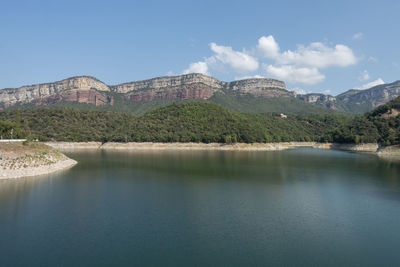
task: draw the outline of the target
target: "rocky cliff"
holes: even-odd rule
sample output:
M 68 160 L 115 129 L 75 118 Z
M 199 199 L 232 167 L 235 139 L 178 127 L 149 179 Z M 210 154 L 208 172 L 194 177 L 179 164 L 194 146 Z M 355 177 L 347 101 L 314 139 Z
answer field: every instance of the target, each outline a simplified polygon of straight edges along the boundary
M 88 103 L 96 105 L 101 105 L 107 103 L 111 103 L 112 99 L 109 98 L 103 93 L 111 91 L 107 85 L 93 77 L 85 76 L 81 76 L 79 77 L 74 77 L 52 83 L 38 84 L 19 87 L 21 88 L 7 89 L 0 90 L 0 102 L 5 108 L 17 104 L 21 104 L 32 103 L 37 105 L 53 103 L 63 101 L 74 101 L 82 103 Z
M 310 93 L 312 94 L 301 95 L 297 95 L 298 98 L 308 103 L 311 103 L 319 105 L 324 106 L 331 109 L 336 109 L 335 102 L 336 104 L 336 97 L 330 95 L 326 95 L 318 93 Z
M 292 92 L 287 91 L 284 82 L 271 79 L 252 79 L 230 82 L 224 82 L 211 77 L 200 74 L 188 74 L 186 75 L 156 78 L 148 80 L 127 83 L 111 86 L 109 86 L 93 77 L 87 76 L 74 77 L 52 83 L 38 84 L 17 88 L 0 90 L 0 108 L 6 108 L 18 104 L 48 105 L 64 101 L 93 104 L 97 106 L 106 104 L 113 105 L 114 101 L 112 93 L 117 93 L 122 95 L 123 99 L 130 102 L 144 102 L 151 101 L 155 99 L 207 99 L 213 96 L 215 92 L 222 92 L 225 90 L 231 90 L 240 94 L 250 94 L 263 97 L 293 96 Z
M 215 96 L 221 97 L 234 94 L 238 99 L 246 95 L 250 95 L 262 98 L 277 98 L 291 99 L 296 98 L 310 104 L 344 111 L 363 113 L 389 101 L 400 95 L 400 81 L 389 84 L 379 85 L 366 90 L 350 90 L 337 96 L 326 95 L 313 93 L 314 94 L 297 95 L 293 92 L 287 90 L 284 82 L 272 79 L 257 78 L 240 80 L 231 82 L 220 81 L 214 78 L 200 74 L 189 74 L 185 75 L 162 77 L 110 86 L 93 77 L 87 76 L 72 77 L 58 82 L 24 86 L 17 88 L 0 90 L 0 110 L 11 106 L 28 104 L 35 105 L 50 105 L 62 102 L 86 103 L 98 106 L 113 106 L 117 95 L 119 103 L 133 106 L 129 103 L 147 102 L 159 99 L 171 100 L 200 99 L 211 99 Z
M 361 113 L 369 111 L 378 106 L 386 103 L 392 100 L 400 95 L 400 80 L 392 83 L 375 86 L 371 88 L 364 90 L 351 89 L 343 93 L 336 96 L 336 97 L 328 95 L 320 94 L 314 94 L 298 95 L 297 97 L 302 100 L 309 103 L 313 103 L 333 109 L 345 111 Z
M 120 84 L 122 85 L 111 86 L 112 91 L 125 94 L 125 99 L 134 102 L 150 101 L 156 99 L 207 99 L 213 96 L 214 92 L 222 92 L 228 90 L 242 94 L 250 94 L 256 96 L 266 97 L 293 96 L 293 93 L 286 90 L 285 83 L 274 79 L 248 79 L 231 82 L 223 82 L 211 77 L 200 74 L 189 74 L 179 76 L 155 78 L 150 80 L 135 82 Z

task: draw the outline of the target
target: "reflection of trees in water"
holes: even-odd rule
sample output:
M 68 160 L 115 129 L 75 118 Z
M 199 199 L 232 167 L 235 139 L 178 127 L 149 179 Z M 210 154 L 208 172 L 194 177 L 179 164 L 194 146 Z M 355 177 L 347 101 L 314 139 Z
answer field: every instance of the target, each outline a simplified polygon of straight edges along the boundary
M 34 189 L 40 185 L 44 185 L 52 182 L 53 179 L 58 179 L 62 175 L 63 171 L 62 171 L 55 174 L 30 177 L 0 180 L 0 213 L 7 211 L 12 213 L 16 218 L 18 215 L 20 206 L 30 199 Z

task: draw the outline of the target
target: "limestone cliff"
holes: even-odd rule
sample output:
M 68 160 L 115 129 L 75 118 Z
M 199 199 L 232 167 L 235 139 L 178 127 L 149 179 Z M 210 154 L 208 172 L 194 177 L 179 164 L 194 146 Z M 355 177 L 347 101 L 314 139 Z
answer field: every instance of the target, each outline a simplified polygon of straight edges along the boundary
M 400 95 L 400 81 L 389 84 L 379 85 L 366 90 L 350 90 L 337 96 L 312 93 L 312 94 L 297 95 L 293 92 L 287 90 L 284 82 L 272 79 L 256 78 L 228 82 L 220 81 L 215 78 L 200 74 L 193 73 L 179 76 L 160 77 L 147 80 L 124 83 L 110 86 L 93 77 L 87 76 L 72 77 L 58 82 L 32 85 L 11 89 L 0 90 L 0 110 L 17 104 L 48 105 L 66 101 L 71 102 L 92 104 L 98 106 L 114 104 L 114 97 L 118 96 L 119 101 L 132 102 L 147 102 L 157 99 L 175 99 L 179 100 L 190 99 L 209 99 L 217 93 L 223 95 L 229 92 L 239 96 L 250 94 L 257 97 L 268 98 L 284 97 L 297 98 L 305 102 L 333 109 L 345 111 L 363 113 L 389 101 Z
M 17 104 L 21 104 L 32 103 L 40 105 L 40 104 L 51 103 L 62 101 L 74 101 L 84 103 L 89 103 L 99 105 L 112 102 L 103 92 L 110 91 L 110 88 L 102 82 L 93 77 L 85 76 L 78 77 L 74 77 L 52 83 L 39 84 L 31 85 L 13 89 L 6 89 L 0 90 L 0 102 L 5 108 Z
M 336 99 L 336 97 L 330 95 L 326 95 L 318 93 L 309 93 L 311 94 L 300 95 L 296 96 L 300 99 L 306 102 L 315 104 L 325 106 L 331 109 L 337 109 L 335 105 Z
M 336 97 L 328 95 L 311 93 L 313 94 L 298 95 L 297 97 L 305 102 L 312 103 L 323 106 L 333 109 L 338 109 L 344 111 L 354 112 L 361 113 L 369 111 L 380 105 L 384 104 L 397 97 L 400 96 L 400 80 L 392 83 L 379 85 L 365 90 L 352 89 L 345 92 L 336 96 Z
M 133 91 L 150 90 L 159 90 L 165 88 L 181 86 L 201 83 L 206 85 L 212 88 L 221 88 L 224 83 L 212 77 L 207 76 L 200 74 L 193 73 L 191 74 L 176 76 L 171 76 L 155 78 L 147 80 L 124 83 L 119 85 L 111 86 L 111 90 L 118 93 L 125 93 Z
M 18 104 L 48 105 L 64 101 L 93 104 L 97 106 L 106 104 L 113 105 L 114 102 L 113 93 L 120 94 L 126 101 L 133 102 L 144 102 L 151 101 L 155 99 L 208 99 L 213 96 L 215 92 L 227 90 L 231 90 L 240 94 L 251 94 L 255 96 L 265 97 L 294 96 L 292 92 L 287 92 L 284 82 L 271 79 L 250 79 L 231 82 L 224 82 L 211 77 L 200 74 L 188 74 L 186 75 L 154 78 L 149 80 L 140 81 L 120 84 L 119 85 L 109 86 L 95 78 L 87 76 L 73 77 L 58 82 L 25 86 L 13 89 L 6 89 L 0 90 L 0 109 L 9 107 Z
M 220 81 L 212 77 L 194 73 L 185 75 L 168 77 L 163 77 L 142 81 L 126 83 L 114 86 L 111 86 L 111 90 L 118 93 L 124 93 L 126 100 L 134 102 L 150 101 L 156 99 L 207 99 L 213 96 L 214 92 L 223 92 L 223 90 L 231 90 L 240 94 L 250 94 L 256 96 L 265 97 L 294 96 L 294 93 L 287 91 L 284 82 L 272 79 L 266 79 L 262 78 L 256 79 L 248 79 L 231 82 L 226 82 Z

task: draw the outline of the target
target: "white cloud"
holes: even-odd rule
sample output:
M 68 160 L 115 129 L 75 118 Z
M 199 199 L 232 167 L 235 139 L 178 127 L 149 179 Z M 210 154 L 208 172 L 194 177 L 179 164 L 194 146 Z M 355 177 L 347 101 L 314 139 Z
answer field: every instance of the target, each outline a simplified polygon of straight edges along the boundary
M 210 48 L 214 53 L 214 55 L 204 59 L 204 61 L 195 62 L 190 64 L 188 68 L 183 71 L 183 74 L 191 73 L 195 72 L 210 75 L 209 69 L 213 69 L 219 71 L 224 71 L 227 67 L 235 72 L 240 73 L 246 73 L 258 70 L 259 64 L 257 58 L 250 55 L 245 52 L 236 51 L 231 48 L 233 47 L 226 46 L 222 46 L 215 44 L 217 43 L 210 43 Z
M 200 62 L 195 62 L 190 64 L 188 69 L 184 70 L 182 73 L 182 74 L 195 73 L 199 73 L 207 75 L 209 75 L 208 68 L 208 66 L 206 62 L 198 61 Z
M 259 66 L 258 60 L 254 57 L 251 56 L 244 52 L 234 51 L 232 47 L 224 46 L 220 46 L 215 43 L 210 43 L 210 49 L 216 54 L 211 58 L 214 58 L 216 62 L 229 65 L 234 71 L 241 72 L 248 72 L 257 70 Z
M 380 85 L 386 83 L 380 78 L 377 79 L 377 80 L 367 83 L 359 87 L 354 88 L 357 89 L 362 89 L 360 90 L 368 89 L 375 86 Z
M 370 76 L 367 70 L 365 70 L 360 74 L 359 79 L 361 81 L 365 81 L 370 79 Z
M 318 69 L 316 68 L 301 67 L 297 67 L 290 65 L 277 66 L 269 65 L 264 65 L 265 70 L 268 74 L 285 81 L 295 83 L 310 84 L 316 84 L 323 81 L 325 77 L 323 74 L 319 73 Z
M 271 58 L 275 58 L 279 56 L 280 50 L 278 43 L 277 43 L 272 35 L 268 35 L 270 36 L 262 36 L 258 41 L 257 49 L 264 57 Z
M 351 65 L 356 64 L 357 60 L 350 48 L 344 45 L 338 44 L 333 49 L 320 42 L 314 42 L 308 46 L 304 46 L 300 45 L 296 51 L 292 51 L 290 50 L 286 51 L 279 56 L 277 62 L 280 64 L 292 64 L 311 67 L 324 68 L 332 66 L 336 66 L 343 67 Z
M 245 76 L 235 77 L 234 79 L 235 81 L 238 80 L 250 79 L 257 78 L 265 78 L 264 76 L 258 75 L 254 75 L 252 76 Z
M 342 44 L 330 45 L 320 42 L 315 42 L 308 45 L 299 45 L 295 50 L 288 50 L 281 52 L 279 44 L 272 35 L 267 35 L 259 37 L 256 47 L 249 50 L 243 49 L 239 51 L 234 50 L 232 47 L 219 45 L 213 42 L 209 44 L 212 54 L 201 61 L 192 63 L 183 73 L 198 72 L 210 75 L 210 72 L 217 72 L 229 74 L 233 72 L 237 75 L 234 79 L 241 79 L 267 76 L 276 78 L 288 82 L 302 84 L 316 84 L 321 82 L 326 78 L 319 70 L 329 67 L 346 67 L 357 63 L 358 61 L 351 48 Z M 364 82 L 369 79 L 369 75 L 367 71 L 362 77 Z M 263 72 L 257 73 L 259 69 L 259 64 L 263 65 Z
M 324 90 L 323 93 L 327 95 L 329 95 L 331 92 L 331 90 L 327 89 L 328 90 Z
M 310 93 L 310 92 L 298 87 L 296 87 L 292 89 L 294 91 L 298 94 L 302 94 L 302 95 Z
M 360 33 L 356 33 L 351 37 L 356 40 L 357 39 L 361 39 L 363 37 L 363 33 L 359 32 Z

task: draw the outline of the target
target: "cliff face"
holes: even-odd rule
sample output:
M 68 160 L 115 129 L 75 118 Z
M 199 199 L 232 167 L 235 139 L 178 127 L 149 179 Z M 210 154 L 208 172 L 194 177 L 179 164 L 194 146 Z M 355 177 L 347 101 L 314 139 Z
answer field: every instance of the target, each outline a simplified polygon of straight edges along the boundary
M 99 106 L 108 104 L 113 105 L 114 102 L 113 97 L 105 95 L 93 89 L 87 90 L 77 90 L 73 89 L 75 90 L 70 90 L 62 92 L 58 94 L 49 96 L 44 98 L 35 99 L 30 102 L 36 106 L 43 105 L 49 105 L 57 103 L 63 101 L 92 104 L 96 106 Z
M 148 80 L 125 83 L 115 86 L 111 86 L 111 90 L 118 93 L 125 93 L 133 91 L 152 90 L 156 91 L 164 88 L 184 86 L 194 84 L 198 84 L 200 83 L 212 88 L 221 88 L 224 83 L 212 77 L 207 76 L 200 74 L 194 74 L 190 74 L 178 76 L 165 77 L 155 78 Z
M 92 77 L 83 76 L 81 77 L 75 77 L 52 83 L 39 84 L 31 85 L 13 89 L 6 89 L 0 90 L 0 103 L 2 103 L 5 108 L 17 104 L 24 104 L 33 102 L 37 104 L 46 103 L 53 103 L 61 101 L 75 101 L 83 103 L 89 103 L 99 105 L 103 102 L 111 102 L 103 92 L 111 91 L 109 87 L 100 81 Z
M 231 90 L 240 94 L 250 94 L 255 96 L 266 97 L 294 96 L 292 92 L 287 91 L 284 82 L 271 79 L 249 79 L 231 82 L 223 82 L 211 77 L 199 74 L 190 74 L 186 75 L 171 77 L 164 77 L 143 81 L 127 83 L 111 87 L 111 90 L 120 93 L 125 93 L 125 99 L 134 102 L 150 101 L 156 99 L 207 99 L 213 96 L 215 92 L 226 90 Z
M 95 78 L 86 76 L 74 77 L 57 82 L 51 83 L 31 85 L 13 89 L 6 89 L 0 90 L 0 107 L 6 108 L 16 104 L 23 104 L 30 103 L 36 105 L 47 105 L 65 101 L 94 104 L 96 106 L 109 104 L 113 106 L 114 100 L 109 92 L 121 94 L 126 101 L 135 102 L 144 102 L 151 101 L 155 99 L 209 99 L 216 91 L 231 90 L 243 94 L 250 94 L 263 97 L 293 96 L 293 93 L 287 91 L 283 82 L 271 79 L 250 79 L 232 82 L 223 82 L 211 77 L 200 74 L 188 74 L 179 76 L 154 78 L 155 79 L 119 84 L 121 85 L 109 86 L 100 81 Z
M 297 97 L 302 100 L 309 103 L 313 103 L 333 109 L 339 109 L 345 111 L 355 112 L 362 113 L 369 111 L 378 106 L 386 103 L 392 100 L 400 95 L 400 81 L 397 81 L 390 84 L 385 84 L 376 86 L 369 89 L 364 90 L 360 90 L 352 89 L 340 94 L 335 97 L 328 95 L 318 94 L 314 94 L 298 95 Z
M 226 89 L 238 92 L 242 94 L 250 94 L 256 96 L 266 97 L 268 98 L 284 96 L 291 97 L 295 97 L 295 93 L 287 91 L 286 87 L 284 82 L 272 79 L 263 79 L 257 78 L 259 79 L 248 79 L 231 82 L 224 84 L 224 86 Z
M 378 106 L 386 103 L 400 95 L 400 80 L 390 84 L 385 84 L 376 86 L 366 90 L 350 90 L 344 93 L 337 96 L 338 100 L 343 102 L 352 104 L 356 105 L 369 104 L 373 107 L 377 107 Z
M 192 84 L 176 86 L 147 90 L 132 91 L 125 94 L 125 100 L 133 102 L 146 102 L 151 101 L 155 99 L 207 99 L 211 97 L 217 90 L 205 84 L 199 83 L 194 83 Z
M 0 90 L 0 110 L 18 104 L 49 105 L 65 101 L 92 104 L 98 106 L 115 104 L 113 96 L 120 95 L 123 100 L 129 102 L 147 102 L 157 99 L 208 99 L 218 92 L 223 95 L 227 92 L 233 92 L 239 96 L 248 94 L 258 97 L 268 98 L 285 97 L 296 97 L 305 102 L 333 109 L 345 111 L 363 113 L 389 101 L 400 95 L 400 81 L 389 84 L 379 85 L 366 90 L 350 90 L 337 96 L 333 96 L 315 93 L 296 96 L 295 92 L 287 91 L 284 82 L 272 79 L 257 78 L 228 82 L 220 81 L 212 77 L 194 73 L 185 75 L 162 77 L 110 86 L 92 77 L 87 76 L 73 77 L 58 82 L 23 86 L 19 88 Z
M 336 101 L 336 97 L 329 95 L 320 94 L 316 93 L 312 93 L 310 94 L 302 95 L 298 95 L 297 97 L 302 100 L 306 102 L 315 104 L 327 107 L 331 109 L 337 109 L 335 105 Z

